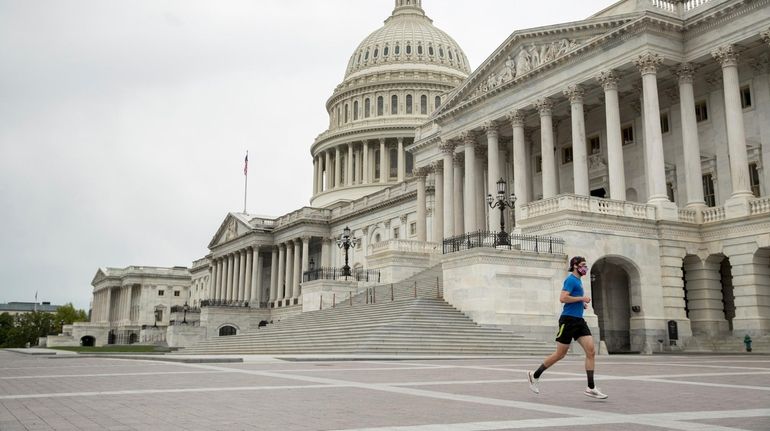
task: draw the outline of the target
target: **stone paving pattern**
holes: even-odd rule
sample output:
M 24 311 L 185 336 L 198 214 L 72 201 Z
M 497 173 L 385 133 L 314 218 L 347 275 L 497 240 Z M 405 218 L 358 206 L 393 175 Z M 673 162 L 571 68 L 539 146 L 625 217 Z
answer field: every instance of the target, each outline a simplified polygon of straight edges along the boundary
M 586 383 L 582 358 L 570 356 L 542 375 L 540 396 L 528 391 L 525 372 L 536 367 L 542 358 L 448 359 L 278 361 L 262 357 L 244 357 L 244 363 L 191 364 L 127 359 L 31 356 L 0 350 L 0 431 L 35 430 L 254 430 L 465 431 L 535 429 L 552 431 L 601 430 L 645 431 L 660 430 L 770 430 L 770 356 L 752 355 L 706 356 L 630 355 L 598 357 L 596 383 L 610 398 L 602 402 L 581 395 Z

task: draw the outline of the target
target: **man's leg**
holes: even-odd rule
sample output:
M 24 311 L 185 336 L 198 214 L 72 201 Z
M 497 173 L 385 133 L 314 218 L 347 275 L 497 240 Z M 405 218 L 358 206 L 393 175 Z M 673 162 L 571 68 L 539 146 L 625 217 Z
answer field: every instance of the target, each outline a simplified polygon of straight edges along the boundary
M 539 393 L 539 378 L 545 370 L 566 356 L 570 345 L 557 342 L 557 346 L 555 352 L 548 356 L 534 373 L 528 371 L 528 378 L 530 389 L 535 393 Z
M 608 397 L 597 389 L 595 386 L 594 380 L 595 358 L 595 348 L 593 338 L 592 336 L 583 336 L 577 340 L 585 352 L 586 357 L 585 362 L 585 366 L 587 378 L 587 387 L 584 393 L 588 396 L 599 399 L 605 399 Z

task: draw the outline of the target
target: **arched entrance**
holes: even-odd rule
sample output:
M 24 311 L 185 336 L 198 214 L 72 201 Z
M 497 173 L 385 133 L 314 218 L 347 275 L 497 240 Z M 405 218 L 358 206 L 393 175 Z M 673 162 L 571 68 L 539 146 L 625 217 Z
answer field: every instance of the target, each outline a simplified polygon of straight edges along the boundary
M 95 337 L 89 335 L 81 337 L 80 342 L 81 346 L 86 347 L 91 347 L 95 346 Z
M 591 284 L 593 309 L 597 316 L 600 331 L 599 338 L 604 341 L 609 353 L 631 353 L 638 349 L 632 349 L 630 328 L 631 310 L 632 286 L 639 284 L 638 273 L 633 265 L 624 258 L 607 256 L 598 260 L 591 266 Z
M 237 331 L 235 327 L 228 325 L 224 325 L 226 326 L 222 326 L 219 330 L 219 336 L 229 336 L 236 335 Z
M 728 258 L 721 254 L 714 254 L 704 260 L 694 255 L 685 256 L 683 263 L 684 290 L 686 315 L 690 320 L 693 335 L 717 336 L 725 334 L 732 330 L 732 325 L 735 314 L 735 305 L 732 278 L 732 267 Z
M 108 344 L 115 344 L 116 340 L 116 335 L 114 331 L 115 330 L 110 330 L 108 334 Z
M 133 344 L 138 342 L 138 334 L 133 332 L 132 331 L 129 335 L 129 344 Z

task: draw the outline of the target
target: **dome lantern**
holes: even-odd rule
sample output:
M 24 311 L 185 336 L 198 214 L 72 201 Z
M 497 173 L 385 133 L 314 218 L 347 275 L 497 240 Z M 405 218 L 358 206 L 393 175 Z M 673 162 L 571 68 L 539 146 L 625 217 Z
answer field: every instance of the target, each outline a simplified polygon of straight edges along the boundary
M 395 0 L 395 7 L 392 16 L 407 14 L 411 14 L 426 15 L 422 7 L 422 0 Z

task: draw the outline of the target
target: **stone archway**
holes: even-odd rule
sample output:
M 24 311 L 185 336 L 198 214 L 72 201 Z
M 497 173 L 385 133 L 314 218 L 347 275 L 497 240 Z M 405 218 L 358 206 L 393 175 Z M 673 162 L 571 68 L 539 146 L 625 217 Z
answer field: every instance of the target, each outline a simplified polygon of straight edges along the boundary
M 684 291 L 687 316 L 690 320 L 693 335 L 717 336 L 726 334 L 731 330 L 732 320 L 735 315 L 735 308 L 732 284 L 732 269 L 728 258 L 721 254 L 714 254 L 704 260 L 694 255 L 685 256 L 683 263 Z
M 94 336 L 87 335 L 82 337 L 81 336 L 80 342 L 81 346 L 86 347 L 94 347 L 95 345 L 95 341 L 96 341 Z
M 600 332 L 599 337 L 605 344 L 609 353 L 628 353 L 638 351 L 640 347 L 632 344 L 631 323 L 632 314 L 637 312 L 635 307 L 633 312 L 632 307 L 640 305 L 632 303 L 634 299 L 640 297 L 640 286 L 639 273 L 633 263 L 622 257 L 614 256 L 606 256 L 596 261 L 591 267 L 591 294 L 593 305 L 593 309 L 597 316 Z

